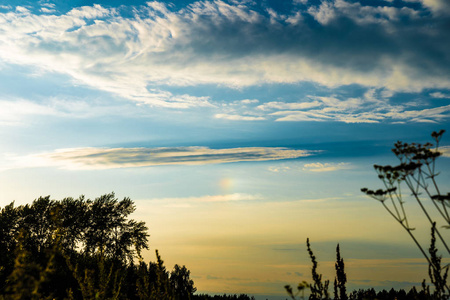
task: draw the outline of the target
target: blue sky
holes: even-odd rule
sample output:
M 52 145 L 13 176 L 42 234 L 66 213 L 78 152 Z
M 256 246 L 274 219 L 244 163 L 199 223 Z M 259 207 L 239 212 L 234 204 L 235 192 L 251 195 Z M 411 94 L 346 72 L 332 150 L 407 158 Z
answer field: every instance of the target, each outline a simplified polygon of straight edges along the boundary
M 371 165 L 396 163 L 389 150 L 397 140 L 427 142 L 433 130 L 449 129 L 450 103 L 450 5 L 444 0 L 343 1 L 339 0 L 231 1 L 175 1 L 171 2 L 119 1 L 1 1 L 0 10 L 0 204 L 29 202 L 41 195 L 50 195 L 57 199 L 84 194 L 91 198 L 113 191 L 120 197 L 130 196 L 137 204 L 136 216 L 146 221 L 150 228 L 152 252 L 157 247 L 168 264 L 186 264 L 191 271 L 199 291 L 281 295 L 285 284 L 309 279 L 309 264 L 304 242 L 309 236 L 323 259 L 324 272 L 332 278 L 334 246 L 338 241 L 348 262 L 351 287 L 411 287 L 427 276 L 426 266 L 408 238 L 380 206 L 359 193 L 361 187 L 380 187 Z M 417 213 L 417 222 L 424 229 L 417 234 L 426 240 L 427 226 Z M 449 168 L 448 151 L 439 163 L 443 171 Z M 449 175 L 443 172 L 440 179 L 444 190 L 448 189 Z M 443 140 L 443 146 L 450 145 L 447 132 Z M 412 202 L 411 214 L 416 215 Z

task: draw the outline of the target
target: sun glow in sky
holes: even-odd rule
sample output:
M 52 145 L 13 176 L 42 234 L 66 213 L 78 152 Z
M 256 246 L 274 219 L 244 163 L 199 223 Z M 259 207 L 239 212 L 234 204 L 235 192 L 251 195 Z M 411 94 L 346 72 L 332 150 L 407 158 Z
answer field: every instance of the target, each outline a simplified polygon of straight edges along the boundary
M 396 163 L 390 149 L 397 140 L 408 142 L 428 142 L 432 131 L 446 129 L 441 145 L 450 146 L 450 3 L 445 0 L 316 0 L 118 1 L 2 0 L 0 8 L 0 207 L 15 200 L 19 205 L 49 194 L 54 199 L 83 195 L 92 198 L 114 191 L 119 198 L 128 196 L 138 205 L 134 217 L 148 223 L 151 249 L 144 257 L 152 261 L 157 248 L 170 269 L 175 263 L 187 265 L 200 292 L 217 293 L 245 293 L 283 298 L 285 285 L 311 280 L 305 241 L 309 236 L 325 277 L 333 281 L 335 246 L 340 243 L 348 274 L 349 288 L 410 288 L 427 278 L 427 265 L 410 239 L 379 204 L 360 193 L 360 187 L 381 188 L 371 165 Z M 410 200 L 407 207 L 421 240 L 426 244 L 429 227 Z M 450 162 L 448 153 L 439 160 L 441 190 L 450 190 Z

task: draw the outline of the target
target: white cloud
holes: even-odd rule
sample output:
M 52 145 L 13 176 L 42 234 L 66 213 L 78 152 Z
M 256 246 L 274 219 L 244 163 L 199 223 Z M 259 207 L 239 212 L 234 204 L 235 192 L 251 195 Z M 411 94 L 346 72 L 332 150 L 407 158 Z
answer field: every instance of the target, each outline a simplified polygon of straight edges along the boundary
M 380 96 L 383 98 L 388 98 L 392 97 L 395 93 L 392 91 L 387 89 L 383 89 L 385 90 L 382 90 Z
M 430 96 L 434 98 L 449 99 L 450 99 L 450 94 L 445 94 L 441 92 L 433 92 L 435 93 L 430 93 Z
M 299 11 L 298 11 L 293 15 L 291 15 L 286 18 L 285 22 L 294 26 L 299 24 L 304 20 L 303 17 L 302 13 Z M 308 0 L 304 1 L 306 2 Z
M 156 202 L 159 206 L 180 209 L 186 209 L 196 207 L 200 205 L 210 204 L 233 203 L 253 201 L 264 200 L 264 198 L 262 195 L 241 193 L 232 193 L 234 194 L 212 195 L 195 196 L 187 197 L 177 197 L 155 198 L 147 199 L 143 200 L 139 200 L 139 206 L 142 207 L 149 206 L 153 207 Z
M 383 90 L 380 92 L 370 89 L 360 98 L 356 98 L 340 99 L 336 96 L 309 96 L 314 102 L 296 103 L 287 103 L 271 102 L 257 107 L 261 110 L 265 110 L 271 108 L 278 111 L 273 112 L 268 115 L 275 117 L 277 121 L 335 121 L 349 123 L 377 123 L 382 121 L 399 122 L 428 122 L 433 123 L 442 121 L 450 117 L 450 105 L 430 108 L 425 108 L 413 110 L 410 108 L 418 105 L 413 102 L 400 105 L 391 105 L 386 98 L 392 96 L 392 92 Z
M 235 121 L 258 121 L 267 119 L 265 117 L 255 116 L 245 116 L 233 114 L 215 114 L 215 118 L 219 119 L 223 119 Z
M 430 48 L 438 52 L 446 48 L 441 42 L 441 34 L 430 27 L 427 31 L 417 31 L 418 37 L 405 37 L 404 44 L 400 43 L 406 34 L 395 26 L 399 15 L 415 15 L 406 8 L 372 7 L 337 0 L 333 2 L 324 2 L 317 8 L 310 8 L 310 12 L 325 26 L 335 20 L 336 15 L 350 17 L 362 24 L 344 31 L 357 30 L 359 35 L 364 37 L 365 26 L 371 22 L 382 25 L 373 37 L 385 42 L 403 47 L 394 51 L 387 48 L 366 47 L 355 53 L 345 39 L 312 40 L 302 33 L 315 29 L 302 30 L 307 24 L 300 20 L 301 14 L 297 11 L 287 18 L 298 16 L 297 21 L 285 26 L 276 19 L 274 24 L 266 17 L 252 10 L 243 3 L 231 5 L 221 1 L 207 2 L 196 2 L 180 11 L 171 11 L 161 2 L 149 2 L 146 8 L 140 8 L 135 18 L 123 18 L 116 10 L 105 8 L 99 5 L 77 8 L 63 15 L 33 15 L 25 7 L 16 7 L 16 11 L 0 15 L 0 59 L 6 62 L 33 66 L 38 69 L 68 74 L 78 83 L 109 92 L 134 101 L 160 106 L 183 108 L 211 105 L 208 98 L 183 95 L 174 95 L 166 91 L 148 89 L 159 84 L 182 86 L 186 85 L 211 84 L 241 87 L 266 83 L 294 83 L 302 81 L 314 82 L 331 87 L 353 84 L 375 87 L 385 87 L 393 91 L 420 91 L 425 88 L 449 87 L 449 80 L 445 68 L 438 72 L 445 64 L 431 68 L 437 72 L 421 71 L 420 66 L 435 66 L 432 58 L 426 57 L 405 38 L 417 40 L 423 37 L 428 39 Z M 424 61 L 428 63 L 414 65 L 414 61 Z M 226 34 L 231 30 L 235 30 L 232 36 Z
M 441 15 L 449 12 L 450 10 L 450 4 L 448 1 L 444 0 L 403 0 L 406 2 L 416 2 L 420 3 L 424 6 L 429 8 L 435 15 Z
M 277 112 L 271 113 L 272 116 L 276 116 L 276 121 L 324 121 L 328 120 L 333 121 L 334 117 L 328 116 L 319 112 L 307 111 L 279 111 Z
M 313 97 L 316 99 L 321 101 L 325 106 L 324 111 L 329 112 L 336 112 L 347 111 L 351 110 L 360 109 L 362 104 L 364 103 L 364 100 L 360 98 L 350 98 L 346 100 L 342 100 L 338 99 L 335 97 Z
M 115 9 L 111 9 L 103 8 L 101 5 L 95 4 L 92 6 L 85 6 L 78 8 L 74 8 L 66 14 L 71 17 L 80 18 L 91 19 L 100 18 L 113 15 L 115 14 Z
M 344 16 L 351 19 L 360 25 L 371 24 L 381 24 L 389 26 L 392 21 L 398 21 L 400 17 L 409 18 L 418 18 L 418 12 L 407 7 L 398 8 L 390 6 L 364 6 L 358 2 L 353 3 L 342 0 L 336 0 L 332 2 L 327 2 L 328 4 L 326 8 L 327 13 L 332 14 L 334 19 L 338 16 Z M 312 12 L 313 17 L 320 13 L 323 3 L 320 7 L 319 12 Z M 322 23 L 319 16 L 318 22 Z
M 24 120 L 29 117 L 35 115 L 57 115 L 57 111 L 50 107 L 43 105 L 37 104 L 33 102 L 22 99 L 14 99 L 8 101 L 4 100 L 0 100 L 0 125 L 22 125 Z
M 323 25 L 326 25 L 336 17 L 336 15 L 333 3 L 328 1 L 322 1 L 319 7 L 309 7 L 308 11 L 317 21 Z
M 443 147 L 439 147 L 439 152 L 441 152 L 443 157 L 450 157 L 450 146 L 441 146 Z
M 306 111 L 280 111 L 270 114 L 277 117 L 276 121 L 337 121 L 347 123 L 378 123 L 382 121 L 399 122 L 420 122 L 435 123 L 443 120 L 449 118 L 450 114 L 450 106 L 444 106 L 430 109 L 414 110 L 405 110 L 402 108 L 398 110 L 394 108 L 388 112 L 380 113 L 375 111 L 369 112 L 345 113 L 344 114 L 331 112 L 324 110 Z
M 54 8 L 57 6 L 53 3 L 41 3 L 42 6 L 50 8 Z
M 174 147 L 170 148 L 80 148 L 60 149 L 53 152 L 30 155 L 22 157 L 8 156 L 4 165 L 5 169 L 31 167 L 58 167 L 68 169 L 102 169 L 144 167 L 166 165 L 189 165 L 212 164 L 229 163 L 234 162 L 265 161 L 300 158 L 312 155 L 314 153 L 304 150 L 296 150 L 278 147 L 254 147 L 240 148 L 212 149 L 205 147 Z
M 259 103 L 259 100 L 255 99 L 246 99 L 239 101 L 244 104 L 248 104 Z
M 450 109 L 450 105 L 438 107 L 428 109 L 418 110 L 406 110 L 397 112 L 393 111 L 387 113 L 384 115 L 393 119 L 402 120 L 407 120 L 419 122 L 428 122 L 435 123 L 436 121 L 440 121 L 449 117 Z
M 307 96 L 308 100 L 301 102 L 269 102 L 253 107 L 254 111 L 247 111 L 246 115 L 258 114 L 259 118 L 274 119 L 278 121 L 333 121 L 349 123 L 376 123 L 386 121 L 394 123 L 401 122 L 439 122 L 450 117 L 450 107 L 446 106 L 418 109 L 417 107 L 424 105 L 413 101 L 406 103 L 394 105 L 390 104 L 388 99 L 395 94 L 390 90 L 381 89 L 368 89 L 362 97 L 344 98 L 336 95 L 324 96 Z M 230 120 L 242 120 L 242 114 L 238 113 L 249 109 L 245 106 L 240 107 L 240 108 L 225 106 L 225 110 L 230 110 L 225 114 L 218 114 L 217 117 L 226 118 Z
M 342 162 L 340 163 L 322 163 L 318 162 L 316 163 L 312 163 L 306 164 L 302 167 L 304 171 L 317 172 L 327 172 L 340 170 L 345 169 L 349 169 L 351 164 Z
M 16 12 L 23 14 L 28 14 L 30 11 L 25 7 L 20 6 L 16 6 Z
M 271 172 L 277 173 L 289 171 L 291 168 L 287 166 L 272 166 L 267 169 Z
M 282 110 L 283 109 L 290 109 L 288 110 L 297 109 L 306 109 L 316 107 L 317 107 L 323 104 L 318 101 L 312 101 L 308 102 L 299 102 L 295 103 L 277 102 L 269 102 L 258 106 L 257 109 L 263 110 L 276 109 Z
M 150 28 L 146 22 L 138 24 L 139 20 L 135 21 L 125 20 L 115 16 L 115 11 L 106 9 L 98 5 L 90 7 L 75 8 L 65 15 L 60 16 L 50 15 L 35 16 L 28 13 L 27 9 L 15 8 L 24 15 L 5 14 L 0 16 L 0 23 L 6 26 L 0 37 L 4 42 L 0 44 L 0 57 L 10 63 L 32 65 L 44 70 L 54 71 L 68 74 L 80 83 L 113 93 L 132 100 L 149 104 L 170 107 L 185 108 L 195 106 L 211 106 L 207 97 L 196 97 L 188 95 L 173 95 L 172 93 L 155 89 L 149 91 L 146 87 L 148 82 L 152 81 L 152 76 L 159 76 L 157 71 L 148 77 L 148 70 L 153 68 L 146 62 L 135 58 L 143 55 L 146 50 L 138 43 L 147 41 L 153 44 L 146 36 Z M 141 39 L 135 43 L 128 39 L 135 28 L 141 31 Z M 164 45 L 157 41 L 154 49 L 148 49 L 151 53 Z M 97 19 L 109 17 L 113 22 L 105 22 Z M 157 29 L 150 37 L 158 38 Z M 93 24 L 87 26 L 87 20 L 95 20 Z M 121 48 L 121 43 L 127 48 L 125 54 Z
M 43 6 L 40 10 L 41 12 L 46 13 L 52 13 L 56 11 L 55 9 L 51 9 L 44 7 Z
M 168 202 L 196 203 L 205 203 L 228 202 L 248 201 L 261 200 L 263 197 L 260 195 L 254 195 L 242 193 L 232 193 L 234 194 L 216 195 L 208 195 L 197 197 L 167 198 L 149 199 L 149 201 L 155 201 L 167 203 Z

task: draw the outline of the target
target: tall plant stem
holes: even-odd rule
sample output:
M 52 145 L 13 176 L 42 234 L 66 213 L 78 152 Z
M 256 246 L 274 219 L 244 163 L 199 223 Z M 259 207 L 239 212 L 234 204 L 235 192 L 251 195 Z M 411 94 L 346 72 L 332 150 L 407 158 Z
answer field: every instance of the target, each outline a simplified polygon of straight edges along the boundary
M 410 181 L 406 180 L 405 181 L 410 188 L 413 192 L 413 195 L 416 200 L 424 213 L 432 226 L 433 224 L 433 222 L 426 209 L 423 205 L 421 200 L 420 199 L 418 194 L 412 187 L 412 185 Z M 447 244 L 441 235 L 438 229 L 436 227 L 436 232 L 447 251 L 450 255 L 450 250 Z

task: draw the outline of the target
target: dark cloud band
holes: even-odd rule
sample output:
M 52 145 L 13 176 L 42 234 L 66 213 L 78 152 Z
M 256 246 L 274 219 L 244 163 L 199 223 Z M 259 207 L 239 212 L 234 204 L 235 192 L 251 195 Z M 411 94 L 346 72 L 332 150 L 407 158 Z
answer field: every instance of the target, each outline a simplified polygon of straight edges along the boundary
M 61 166 L 66 168 L 85 169 L 102 169 L 167 165 L 186 165 L 213 164 L 237 162 L 264 161 L 287 159 L 292 159 L 311 155 L 314 153 L 307 151 L 276 147 L 272 148 L 268 147 L 231 148 L 225 149 L 213 149 L 205 147 L 175 147 L 171 148 L 85 148 L 63 149 L 50 153 L 41 154 L 36 156 L 52 164 Z

